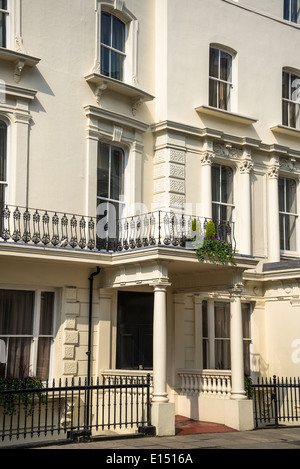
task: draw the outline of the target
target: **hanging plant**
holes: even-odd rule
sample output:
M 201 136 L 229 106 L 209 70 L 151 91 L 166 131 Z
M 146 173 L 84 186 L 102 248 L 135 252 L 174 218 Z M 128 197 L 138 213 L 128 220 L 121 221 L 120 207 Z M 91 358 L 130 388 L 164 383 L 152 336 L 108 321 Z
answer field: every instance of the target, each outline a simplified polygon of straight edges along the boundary
M 230 245 L 226 241 L 216 238 L 216 232 L 214 223 L 211 219 L 207 225 L 204 239 L 200 246 L 195 246 L 195 250 L 198 256 L 199 260 L 203 262 L 206 259 L 212 263 L 225 265 L 230 264 L 235 265 L 234 254 Z

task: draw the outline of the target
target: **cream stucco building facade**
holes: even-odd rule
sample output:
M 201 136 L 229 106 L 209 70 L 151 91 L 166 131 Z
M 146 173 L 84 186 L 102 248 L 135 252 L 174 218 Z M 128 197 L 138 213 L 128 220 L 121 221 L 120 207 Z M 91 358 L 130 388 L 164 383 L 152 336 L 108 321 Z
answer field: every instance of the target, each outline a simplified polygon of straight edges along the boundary
M 0 2 L 0 86 L 0 200 L 3 208 L 0 249 L 0 312 L 18 322 L 19 327 L 6 328 L 4 319 L 0 325 L 1 374 L 21 374 L 21 370 L 51 378 L 88 375 L 87 349 L 91 333 L 91 375 L 153 372 L 152 421 L 158 435 L 173 434 L 175 414 L 223 423 L 239 430 L 253 428 L 252 404 L 245 394 L 244 377 L 299 376 L 300 355 L 300 244 L 299 240 L 300 108 L 299 20 L 291 2 L 280 0 L 63 0 L 9 0 Z M 219 220 L 235 250 L 236 266 L 199 262 L 195 252 L 180 243 L 190 221 L 196 217 L 203 232 L 207 219 Z M 92 319 L 89 327 L 91 307 L 90 286 L 93 273 Z M 42 333 L 38 326 L 45 320 L 46 325 Z M 27 331 L 30 316 L 33 327 Z

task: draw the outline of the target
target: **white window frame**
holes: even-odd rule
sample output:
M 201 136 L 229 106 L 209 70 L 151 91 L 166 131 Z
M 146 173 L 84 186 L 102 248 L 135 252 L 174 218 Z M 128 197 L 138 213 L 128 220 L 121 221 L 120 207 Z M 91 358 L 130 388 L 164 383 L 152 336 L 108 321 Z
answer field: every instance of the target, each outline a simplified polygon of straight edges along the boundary
M 6 30 L 5 39 L 5 45 L 1 47 L 5 48 L 9 48 L 10 46 L 10 0 L 7 0 L 7 9 L 0 9 L 0 13 L 3 13 L 5 16 L 5 26 Z
M 289 96 L 288 98 L 282 97 L 282 109 L 285 103 L 287 104 L 287 116 L 288 120 L 289 121 L 285 122 L 282 116 L 283 121 L 283 125 L 300 130 L 300 75 L 294 72 L 287 70 L 283 70 L 283 74 L 286 74 L 288 77 L 288 92 Z M 291 125 L 290 109 L 291 105 L 295 105 L 296 108 L 293 117 L 295 119 L 296 125 L 294 126 Z M 296 78 L 292 81 L 292 76 Z M 296 110 L 298 106 L 298 114 Z M 282 111 L 283 114 L 283 108 Z
M 216 369 L 216 362 L 215 351 L 216 341 L 226 340 L 230 342 L 232 337 L 226 338 L 215 338 L 215 303 L 224 303 L 228 304 L 230 309 L 230 300 L 221 297 L 221 298 L 217 300 L 213 300 L 208 298 L 203 298 L 203 302 L 206 301 L 207 317 L 207 336 L 202 336 L 203 346 L 205 343 L 207 358 L 207 364 L 208 368 L 205 368 L 203 362 L 203 369 Z M 243 335 L 243 343 L 248 342 L 251 347 L 252 341 L 252 312 L 253 310 L 250 301 L 242 301 L 242 305 L 248 305 L 250 314 L 249 321 L 250 334 L 250 338 Z M 251 350 L 249 346 L 250 371 L 251 373 Z M 203 347 L 202 348 L 202 355 L 203 353 Z
M 220 218 L 218 218 L 219 221 L 224 222 L 230 222 L 230 223 L 234 222 L 235 207 L 234 200 L 234 171 L 232 167 L 228 165 L 225 165 L 221 163 L 217 163 L 212 166 L 219 166 L 220 168 L 219 183 L 220 197 L 222 193 L 221 176 L 221 168 L 224 167 L 230 169 L 232 172 L 232 186 L 233 202 L 232 204 L 219 201 L 215 201 L 212 197 L 212 208 L 215 204 L 219 207 L 230 207 L 232 211 L 232 213 L 231 220 L 223 220 Z M 213 186 L 213 181 L 211 181 L 211 182 Z
M 300 22 L 300 0 L 284 0 L 283 11 L 283 16 L 285 20 L 294 23 L 299 24 Z M 297 17 L 298 18 L 292 19 L 292 5 L 294 1 L 296 1 Z M 288 13 L 289 14 L 285 15 L 285 11 L 287 8 Z
M 52 338 L 51 343 L 50 349 L 49 366 L 49 374 L 48 378 L 49 382 L 52 379 L 53 375 L 54 347 L 55 328 L 57 312 L 56 302 L 57 300 L 57 294 L 56 289 L 49 288 L 35 287 L 11 286 L 0 286 L 0 290 L 28 291 L 34 292 L 34 309 L 33 326 L 33 330 L 31 335 L 25 335 L 19 334 L 18 337 L 31 337 L 30 359 L 29 366 L 29 374 L 32 376 L 36 376 L 36 370 L 38 354 L 38 343 L 40 337 L 48 337 Z M 54 293 L 53 306 L 53 310 L 52 335 L 40 335 L 39 332 L 40 319 L 41 305 L 41 296 L 42 292 L 50 292 Z M 0 330 L 0 341 L 2 337 L 3 338 L 16 337 L 16 335 L 7 335 L 1 334 Z
M 210 59 L 210 53 L 211 49 L 215 49 L 218 53 L 218 77 L 210 76 L 210 62 L 209 65 L 209 83 L 213 81 L 217 82 L 217 106 L 212 106 L 210 103 L 210 86 L 209 89 L 209 105 L 218 109 L 230 112 L 234 111 L 235 106 L 234 99 L 234 91 L 233 93 L 234 85 L 234 59 L 235 55 L 234 53 L 219 46 L 211 44 L 209 50 L 209 61 Z M 220 67 L 221 53 L 227 54 L 231 59 L 231 81 L 227 81 L 220 78 Z M 229 96 L 226 109 L 223 109 L 219 104 L 219 91 L 221 82 L 229 87 Z
M 100 72 L 101 68 L 100 64 L 101 60 L 101 11 L 114 15 L 125 24 L 125 54 L 123 74 L 123 80 L 119 83 L 126 83 L 134 86 L 138 86 L 138 68 L 137 64 L 138 58 L 138 34 L 139 24 L 137 19 L 126 7 L 123 1 L 107 0 L 95 0 L 96 4 L 95 11 L 96 9 L 96 25 L 95 32 L 96 30 L 95 45 L 95 58 L 92 72 L 99 74 L 102 76 Z
M 296 213 L 279 210 L 279 217 L 280 215 L 284 217 L 284 219 L 288 217 L 295 217 L 296 230 L 295 237 L 296 247 L 295 245 L 295 250 L 291 250 L 287 249 L 287 245 L 286 244 L 287 242 L 285 238 L 285 230 L 283 230 L 284 238 L 283 240 L 280 239 L 280 245 L 282 241 L 283 242 L 283 249 L 281 249 L 281 252 L 285 252 L 290 254 L 294 253 L 295 255 L 298 251 L 299 246 L 298 239 L 298 235 L 299 231 L 298 226 L 298 212 L 297 214 L 298 208 L 298 184 L 296 180 L 291 177 L 290 178 L 288 177 L 280 176 L 279 179 L 284 181 L 284 202 L 286 202 L 286 191 L 287 189 L 286 184 L 287 180 L 291 180 L 295 183 L 296 187 L 295 193 Z
M 112 77 L 111 72 L 112 74 L 111 65 L 111 56 L 113 52 L 119 55 L 122 59 L 122 64 L 121 77 L 117 81 L 124 81 L 126 61 L 126 45 L 127 31 L 127 27 L 123 20 L 118 17 L 118 16 L 104 10 L 101 13 L 101 20 L 102 18 L 102 14 L 110 15 L 111 29 L 111 36 L 110 41 L 111 45 L 106 44 L 101 42 L 101 33 L 100 36 L 100 71 L 102 75 L 102 65 L 101 67 L 102 60 L 102 56 L 101 52 L 103 47 L 109 51 L 109 67 L 108 77 L 116 79 L 117 78 Z M 124 30 L 124 49 L 123 51 L 116 49 L 112 47 L 113 39 L 113 18 L 117 19 L 123 24 Z

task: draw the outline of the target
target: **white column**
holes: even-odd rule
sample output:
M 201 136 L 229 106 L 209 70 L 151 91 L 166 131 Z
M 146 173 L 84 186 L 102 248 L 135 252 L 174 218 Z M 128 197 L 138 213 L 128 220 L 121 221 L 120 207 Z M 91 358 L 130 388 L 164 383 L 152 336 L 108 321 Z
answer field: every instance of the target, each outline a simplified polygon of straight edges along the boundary
M 211 168 L 214 157 L 214 153 L 211 151 L 204 151 L 201 156 L 201 162 L 202 166 L 201 171 L 201 205 L 202 203 L 201 217 L 212 218 L 212 191 L 211 172 Z
M 245 158 L 241 163 L 239 168 L 240 170 L 240 187 L 241 185 L 240 198 L 239 225 L 240 229 L 239 232 L 238 249 L 241 254 L 246 255 L 252 255 L 251 228 L 251 173 L 253 164 L 249 158 Z
M 232 387 L 231 394 L 231 399 L 246 399 L 246 396 L 244 382 L 244 371 L 243 348 L 242 310 L 241 303 L 242 285 L 237 283 L 230 291 L 231 295 L 230 313 L 231 317 L 230 324 L 230 334 L 231 356 Z
M 168 402 L 166 379 L 167 361 L 167 327 L 166 304 L 166 285 L 154 285 L 154 306 L 153 329 L 153 402 Z
M 268 252 L 269 262 L 280 262 L 280 240 L 279 217 L 278 185 L 279 166 L 276 160 L 277 159 L 273 159 L 272 164 L 268 171 Z
M 151 407 L 151 423 L 156 429 L 156 436 L 170 436 L 175 434 L 175 404 L 169 401 L 167 390 L 167 310 L 166 306 L 167 294 L 167 286 L 160 284 L 154 284 L 154 303 L 153 338 L 153 395 Z

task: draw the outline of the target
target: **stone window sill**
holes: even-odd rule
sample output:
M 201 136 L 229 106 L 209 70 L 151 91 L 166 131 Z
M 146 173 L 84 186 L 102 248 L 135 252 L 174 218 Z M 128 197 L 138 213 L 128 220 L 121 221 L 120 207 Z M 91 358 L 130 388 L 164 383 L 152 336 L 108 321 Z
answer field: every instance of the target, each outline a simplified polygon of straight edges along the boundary
M 0 47 L 0 60 L 4 61 L 8 63 L 13 63 L 15 67 L 14 70 L 14 79 L 17 84 L 20 80 L 22 72 L 25 67 L 31 67 L 35 66 L 39 63 L 40 59 L 23 53 L 18 52 L 8 49 Z
M 95 73 L 92 73 L 84 77 L 86 81 L 94 86 L 94 90 L 97 102 L 100 104 L 101 98 L 104 91 L 109 90 L 127 97 L 130 99 L 131 102 L 132 112 L 134 116 L 136 113 L 137 107 L 145 102 L 153 100 L 154 98 L 153 96 L 139 89 L 124 82 L 118 81 L 118 80 Z
M 223 110 L 209 106 L 203 105 L 196 108 L 194 109 L 200 114 L 204 114 L 213 117 L 215 117 L 223 119 L 237 123 L 247 125 L 252 125 L 257 122 L 257 119 L 252 118 L 239 114 L 224 110 Z

